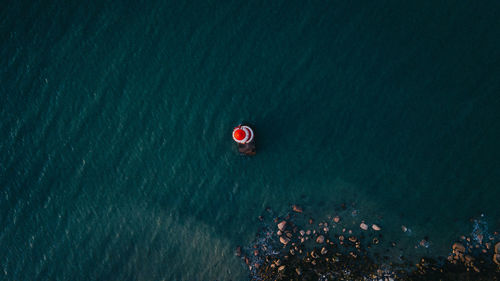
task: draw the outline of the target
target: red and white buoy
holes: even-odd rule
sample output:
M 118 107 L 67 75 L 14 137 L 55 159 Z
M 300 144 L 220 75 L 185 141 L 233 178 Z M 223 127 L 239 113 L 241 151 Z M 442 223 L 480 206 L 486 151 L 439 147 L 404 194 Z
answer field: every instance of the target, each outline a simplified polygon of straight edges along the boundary
M 252 142 L 254 138 L 254 134 L 253 130 L 249 127 L 244 125 L 239 125 L 233 129 L 233 134 L 232 132 L 233 140 L 236 142 L 242 144 L 246 144 Z

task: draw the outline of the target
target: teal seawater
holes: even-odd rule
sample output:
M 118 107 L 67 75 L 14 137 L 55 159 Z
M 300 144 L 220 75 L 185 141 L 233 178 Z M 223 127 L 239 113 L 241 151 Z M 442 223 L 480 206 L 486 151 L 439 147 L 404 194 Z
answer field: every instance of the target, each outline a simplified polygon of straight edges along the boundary
M 499 229 L 500 167 L 500 3 L 496 1 L 98 1 L 17 1 L 3 1 L 0 10 L 0 275 L 2 280 L 245 280 L 249 274 L 232 252 L 237 245 L 249 245 L 258 230 L 257 218 L 268 205 L 278 214 L 286 214 L 291 203 L 299 203 L 313 216 L 329 215 L 340 203 L 355 204 L 360 216 L 376 221 L 397 241 L 402 223 L 412 228 L 414 236 L 407 242 L 410 247 L 427 234 L 432 242 L 426 253 L 445 255 L 453 238 L 471 231 L 469 219 L 484 213 L 491 229 Z M 230 132 L 243 119 L 255 126 L 259 152 L 253 159 L 238 156 Z

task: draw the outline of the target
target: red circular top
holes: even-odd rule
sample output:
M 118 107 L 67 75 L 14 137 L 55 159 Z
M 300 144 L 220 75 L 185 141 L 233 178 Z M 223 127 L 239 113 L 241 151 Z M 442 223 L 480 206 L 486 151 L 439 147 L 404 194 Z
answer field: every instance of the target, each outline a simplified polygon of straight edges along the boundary
M 236 129 L 234 132 L 234 138 L 241 141 L 242 140 L 246 137 L 246 134 L 244 130 L 240 129 Z

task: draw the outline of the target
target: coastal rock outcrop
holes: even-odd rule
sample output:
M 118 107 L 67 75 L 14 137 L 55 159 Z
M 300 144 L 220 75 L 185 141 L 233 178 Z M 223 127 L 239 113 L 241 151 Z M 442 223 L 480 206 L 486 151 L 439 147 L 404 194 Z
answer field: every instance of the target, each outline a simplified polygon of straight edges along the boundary
M 383 257 L 388 269 L 384 269 L 371 256 L 380 257 L 381 251 L 389 251 L 388 246 L 397 247 L 396 242 L 385 241 L 385 235 L 380 226 L 347 217 L 341 222 L 339 217 L 327 216 L 328 221 L 320 220 L 315 225 L 313 219 L 305 217 L 295 210 L 296 214 L 270 218 L 273 222 L 267 225 L 260 233 L 256 243 L 244 254 L 242 248 L 237 248 L 236 253 L 245 263 L 256 280 L 268 281 L 273 280 L 316 280 L 320 274 L 334 273 L 338 275 L 336 280 L 396 280 L 396 276 L 402 276 L 401 280 L 438 280 L 437 277 L 443 280 L 497 280 L 491 278 L 500 268 L 500 249 L 499 236 L 484 235 L 482 243 L 475 238 L 465 237 L 452 244 L 452 251 L 447 260 L 441 257 L 435 258 L 423 258 L 414 266 L 407 263 L 406 257 L 400 256 L 400 261 L 393 262 L 385 256 Z M 411 237 L 416 248 L 429 246 L 428 236 L 418 242 L 417 237 Z M 412 233 L 406 226 L 400 226 L 403 232 Z M 456 279 L 461 276 L 474 278 L 472 279 Z M 360 227 L 362 231 L 351 228 L 356 225 Z M 374 231 L 381 231 L 377 233 L 370 232 L 370 227 Z M 335 225 L 332 220 L 340 223 Z M 277 243 L 281 247 L 274 247 Z

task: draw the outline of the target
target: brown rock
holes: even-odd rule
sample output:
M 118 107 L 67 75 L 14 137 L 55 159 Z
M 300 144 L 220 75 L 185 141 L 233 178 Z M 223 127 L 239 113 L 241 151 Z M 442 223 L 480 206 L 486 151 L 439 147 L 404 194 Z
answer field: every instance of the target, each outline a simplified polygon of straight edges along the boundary
M 312 250 L 310 254 L 311 256 L 311 257 L 316 259 L 316 258 L 320 257 L 315 253 L 314 249 L 313 252 Z
M 277 226 L 280 231 L 284 231 L 286 225 L 286 221 L 281 221 Z
M 303 210 L 300 206 L 296 205 L 293 205 L 292 207 L 293 211 L 297 212 L 298 213 L 302 213 L 303 211 Z
M 300 276 L 302 272 L 301 271 L 300 267 L 298 268 L 295 269 L 295 270 L 298 276 L 299 275 Z
M 335 216 L 333 219 L 334 222 L 337 223 L 340 221 L 340 217 L 339 216 Z
M 368 230 L 368 225 L 363 222 L 360 224 L 360 228 L 363 230 Z
M 380 231 L 381 229 L 378 225 L 374 224 L 372 225 L 372 229 L 376 231 Z
M 324 242 L 324 238 L 325 239 L 323 235 L 319 235 L 316 240 L 316 242 L 320 244 Z
M 290 239 L 286 237 L 282 236 L 280 238 L 280 242 L 285 245 L 289 243 L 290 241 Z
M 457 254 L 459 253 L 463 253 L 461 254 L 465 253 L 465 248 L 462 244 L 457 242 L 452 245 L 453 253 Z
M 497 243 L 496 243 L 494 247 L 495 251 L 496 254 L 500 254 L 500 242 L 499 242 Z
M 324 246 L 321 250 L 321 254 L 324 255 L 328 252 L 326 248 Z
M 285 265 L 283 265 L 279 267 L 278 270 L 279 271 L 283 271 L 285 269 Z
M 493 260 L 496 264 L 500 266 L 500 254 L 497 254 L 493 255 Z

